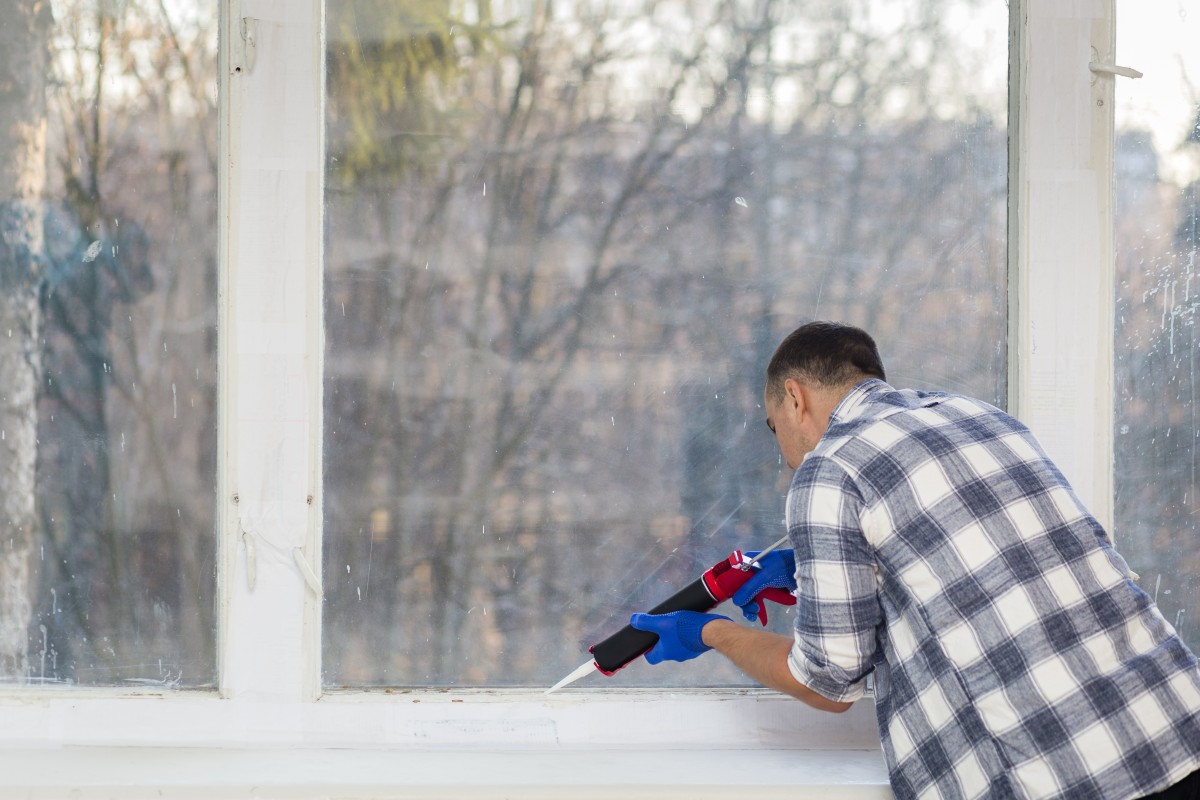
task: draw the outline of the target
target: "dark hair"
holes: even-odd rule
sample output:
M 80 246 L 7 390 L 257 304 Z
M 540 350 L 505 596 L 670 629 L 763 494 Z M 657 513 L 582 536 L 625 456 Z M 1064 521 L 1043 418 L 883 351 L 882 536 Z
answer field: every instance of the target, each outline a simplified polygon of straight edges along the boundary
M 777 348 L 767 367 L 767 392 L 776 401 L 783 395 L 783 384 L 789 377 L 825 387 L 836 387 L 873 377 L 886 380 L 885 372 L 876 344 L 870 335 L 857 327 L 835 322 L 815 321 L 801 326 L 786 337 Z

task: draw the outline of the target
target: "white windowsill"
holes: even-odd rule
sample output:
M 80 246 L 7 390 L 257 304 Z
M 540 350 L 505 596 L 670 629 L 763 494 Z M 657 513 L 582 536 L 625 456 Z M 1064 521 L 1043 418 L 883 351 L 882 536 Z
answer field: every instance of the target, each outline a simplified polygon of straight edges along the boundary
M 0 751 L 0 792 L 6 797 L 140 800 L 144 798 L 225 800 L 235 798 L 303 800 L 322 798 L 345 800 L 401 798 L 719 798 L 740 797 L 828 800 L 885 800 L 891 797 L 879 751 L 718 750 L 619 750 L 588 748 L 524 749 L 424 749 L 390 750 L 69 747 L 58 749 Z
M 231 698 L 199 691 L 121 693 L 96 689 L 10 692 L 0 692 L 0 752 L 13 748 L 83 746 L 322 748 L 349 749 L 450 747 L 651 749 L 842 750 L 879 750 L 873 703 L 866 697 L 842 715 L 817 711 L 800 702 L 767 690 L 571 690 L 546 697 L 541 690 L 437 690 L 327 693 L 315 702 L 302 702 L 287 697 L 244 694 Z
M 748 787 L 756 798 L 890 799 L 870 700 L 861 701 L 845 715 L 829 715 L 768 691 L 570 691 L 547 697 L 537 690 L 333 693 L 308 703 L 268 697 L 224 699 L 204 692 L 114 694 L 97 690 L 0 693 L 0 796 L 42 800 L 46 798 L 201 799 L 356 800 L 398 798 L 635 798 L 748 796 L 736 787 Z

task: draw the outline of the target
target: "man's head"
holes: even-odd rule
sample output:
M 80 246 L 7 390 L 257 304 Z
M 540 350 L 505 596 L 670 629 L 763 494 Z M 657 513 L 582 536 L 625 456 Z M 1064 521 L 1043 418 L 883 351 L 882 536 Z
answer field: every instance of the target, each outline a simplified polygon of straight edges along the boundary
M 869 334 L 859 328 L 834 322 L 813 322 L 802 326 L 788 335 L 778 347 L 768 366 L 764 396 L 768 424 L 776 435 L 781 451 L 790 467 L 797 468 L 804 456 L 814 448 L 826 429 L 831 412 L 853 386 L 868 378 L 885 379 L 885 372 L 875 343 Z
M 868 378 L 873 377 L 886 380 L 884 368 L 875 343 L 871 336 L 862 329 L 836 322 L 815 321 L 801 326 L 786 337 L 777 348 L 768 366 L 766 388 L 768 396 L 777 401 L 783 397 L 785 380 L 791 378 L 827 389 L 848 388 Z

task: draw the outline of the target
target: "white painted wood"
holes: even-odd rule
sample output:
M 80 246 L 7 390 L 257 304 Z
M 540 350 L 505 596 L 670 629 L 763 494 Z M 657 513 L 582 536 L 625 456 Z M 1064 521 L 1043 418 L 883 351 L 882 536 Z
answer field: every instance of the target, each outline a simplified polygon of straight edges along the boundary
M 1113 74 L 1093 74 L 1088 63 L 1114 63 L 1113 0 L 1015 0 L 1011 5 L 1013 42 L 1010 93 L 1010 274 L 1009 409 L 1033 430 L 1089 508 L 1110 531 L 1112 521 L 1114 304 L 1113 205 Z
M 590 748 L 557 753 L 552 759 L 539 752 L 513 748 L 413 753 L 374 751 L 223 749 L 150 751 L 108 747 L 49 752 L 0 753 L 0 771 L 19 796 L 29 800 L 68 797 L 83 799 L 120 797 L 124 800 L 148 798 L 223 800 L 237 798 L 302 800 L 334 797 L 344 800 L 398 798 L 625 798 L 779 798 L 783 800 L 884 800 L 892 796 L 881 782 L 886 777 L 880 755 L 869 751 L 846 752 L 700 749 L 687 751 L 652 749 L 639 751 Z
M 0 752 L 32 746 L 219 747 L 326 747 L 338 749 L 413 749 L 515 747 L 538 749 L 549 754 L 579 747 L 878 750 L 873 704 L 866 699 L 842 715 L 830 715 L 770 691 L 585 691 L 547 697 L 539 690 L 412 692 L 328 695 L 317 702 L 285 703 L 271 697 L 257 701 L 243 694 L 225 701 L 208 692 L 114 697 L 98 692 L 63 692 L 35 697 L 5 697 L 0 708 L 6 725 L 0 727 Z
M 220 537 L 222 646 L 220 656 L 221 695 L 289 703 L 314 699 L 318 693 L 320 545 L 316 522 L 319 518 L 321 319 L 323 70 L 322 5 L 318 0 L 232 0 L 223 5 L 223 41 L 239 43 L 223 51 L 222 181 L 223 203 L 221 342 L 221 496 Z

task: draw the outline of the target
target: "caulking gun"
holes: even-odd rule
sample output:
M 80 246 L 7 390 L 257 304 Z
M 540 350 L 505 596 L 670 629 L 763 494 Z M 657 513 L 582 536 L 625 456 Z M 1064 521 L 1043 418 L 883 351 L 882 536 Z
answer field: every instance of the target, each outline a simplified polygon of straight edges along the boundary
M 684 610 L 706 612 L 731 597 L 754 576 L 754 566 L 763 556 L 787 543 L 786 536 L 750 558 L 738 550 L 706 571 L 697 579 L 649 611 L 652 615 Z M 594 658 L 585 662 L 545 693 L 551 693 L 591 673 L 593 669 L 609 676 L 650 650 L 658 641 L 659 635 L 627 625 L 619 631 L 588 649 Z M 767 619 L 765 601 L 769 599 L 784 605 L 793 605 L 796 598 L 782 589 L 770 587 L 762 590 L 753 598 L 758 602 L 760 622 L 765 625 Z

